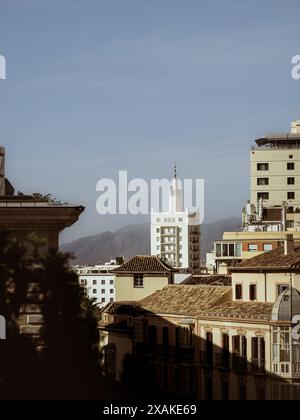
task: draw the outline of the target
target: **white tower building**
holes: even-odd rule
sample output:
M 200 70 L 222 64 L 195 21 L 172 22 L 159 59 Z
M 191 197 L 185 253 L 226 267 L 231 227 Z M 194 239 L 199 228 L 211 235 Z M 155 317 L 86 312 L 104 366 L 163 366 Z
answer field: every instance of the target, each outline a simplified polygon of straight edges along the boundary
M 200 262 L 200 218 L 199 211 L 195 211 L 191 212 L 187 209 L 183 209 L 182 198 L 182 182 L 177 179 L 176 166 L 175 173 L 170 187 L 169 204 L 169 212 L 156 212 L 152 211 L 151 216 L 151 254 L 161 258 L 174 268 L 188 268 L 195 273 L 200 272 L 201 265 Z

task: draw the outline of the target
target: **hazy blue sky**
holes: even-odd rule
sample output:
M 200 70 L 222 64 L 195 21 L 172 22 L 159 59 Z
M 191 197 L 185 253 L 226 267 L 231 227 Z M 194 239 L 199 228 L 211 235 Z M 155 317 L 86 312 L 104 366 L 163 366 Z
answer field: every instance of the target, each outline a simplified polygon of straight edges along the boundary
M 291 58 L 300 52 L 299 0 L 255 0 L 248 2 L 236 0 L 0 0 L 0 53 L 7 58 L 7 81 L 0 81 L 0 124 L 1 142 L 7 149 L 7 174 L 18 189 L 28 193 L 38 191 L 49 193 L 62 200 L 86 205 L 87 209 L 79 224 L 64 235 L 63 241 L 142 220 L 123 217 L 99 217 L 95 209 L 97 195 L 95 188 L 98 178 L 115 177 L 119 169 L 128 169 L 130 177 L 170 177 L 174 160 L 182 177 L 204 177 L 206 181 L 206 222 L 238 214 L 249 194 L 249 150 L 255 138 L 270 131 L 288 131 L 291 120 L 300 117 L 300 83 L 291 78 Z

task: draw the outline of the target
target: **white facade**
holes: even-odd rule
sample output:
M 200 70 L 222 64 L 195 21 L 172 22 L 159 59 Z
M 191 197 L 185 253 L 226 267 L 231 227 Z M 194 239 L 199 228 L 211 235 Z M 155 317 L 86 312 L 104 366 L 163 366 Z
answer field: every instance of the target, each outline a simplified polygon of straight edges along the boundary
M 159 257 L 163 259 L 170 265 L 177 268 L 189 268 L 195 272 L 200 271 L 200 216 L 198 211 L 191 213 L 186 209 L 184 210 L 182 204 L 182 193 L 181 182 L 175 177 L 172 182 L 170 190 L 169 205 L 169 212 L 151 212 L 151 254 Z
M 115 301 L 115 277 L 112 271 L 120 266 L 115 264 L 115 261 L 112 261 L 103 265 L 87 266 L 79 266 L 73 267 L 79 278 L 79 282 L 80 286 L 85 288 L 88 297 L 96 299 L 96 303 L 101 309 L 108 304 Z

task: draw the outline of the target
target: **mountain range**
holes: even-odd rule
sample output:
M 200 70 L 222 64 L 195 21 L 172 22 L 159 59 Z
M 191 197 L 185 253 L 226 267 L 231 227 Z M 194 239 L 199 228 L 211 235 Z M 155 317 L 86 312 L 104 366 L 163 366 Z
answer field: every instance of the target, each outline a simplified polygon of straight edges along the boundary
M 117 256 L 122 256 L 129 258 L 138 255 L 150 255 L 150 224 L 140 224 L 138 225 L 128 225 L 119 229 L 114 232 L 106 231 L 92 236 L 84 237 L 67 244 L 61 246 L 59 250 L 73 255 L 72 264 L 89 265 L 99 264 L 113 259 Z M 206 253 L 212 250 L 214 240 L 222 239 L 223 232 L 228 231 L 236 231 L 240 229 L 241 222 L 239 218 L 235 217 L 206 224 L 201 225 L 201 258 L 205 259 Z

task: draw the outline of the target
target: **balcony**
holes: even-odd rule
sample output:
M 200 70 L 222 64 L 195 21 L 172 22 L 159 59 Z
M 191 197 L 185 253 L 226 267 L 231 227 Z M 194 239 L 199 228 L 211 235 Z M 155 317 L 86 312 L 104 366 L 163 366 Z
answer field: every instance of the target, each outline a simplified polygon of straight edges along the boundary
M 209 353 L 205 351 L 201 351 L 200 354 L 200 361 L 201 365 L 209 367 L 213 367 L 214 363 L 213 353 Z
M 195 353 L 194 348 L 184 348 L 172 346 L 154 345 L 147 343 L 137 343 L 136 348 L 137 353 L 141 354 L 142 353 L 148 355 L 163 357 L 170 359 L 175 359 L 179 361 L 188 362 L 194 362 Z
M 215 357 L 215 367 L 219 369 L 230 369 L 230 353 L 226 351 L 222 352 L 224 353 L 217 353 Z
M 232 366 L 233 370 L 240 372 L 245 372 L 249 369 L 246 368 L 248 367 L 247 358 L 245 358 L 235 355 L 233 355 L 232 362 Z
M 251 362 L 250 369 L 252 373 L 263 374 L 267 373 L 266 372 L 265 364 L 266 364 L 265 360 L 257 359 L 252 359 Z

